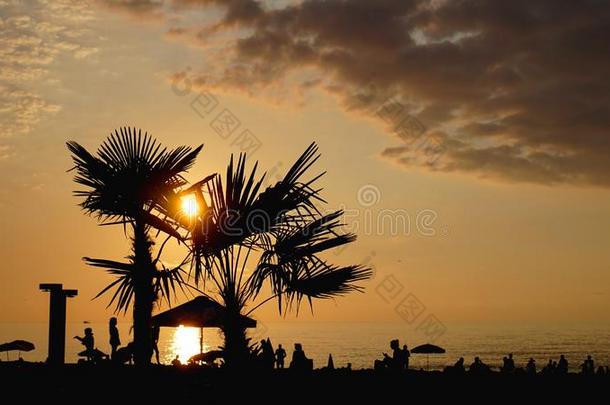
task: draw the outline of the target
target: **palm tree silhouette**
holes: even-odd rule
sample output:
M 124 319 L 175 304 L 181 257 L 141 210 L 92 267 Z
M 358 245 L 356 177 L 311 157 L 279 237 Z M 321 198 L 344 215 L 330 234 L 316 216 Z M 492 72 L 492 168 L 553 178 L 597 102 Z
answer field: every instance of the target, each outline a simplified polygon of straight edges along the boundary
M 125 262 L 100 259 L 84 258 L 88 264 L 106 269 L 118 278 L 99 293 L 98 296 L 114 288 L 115 292 L 109 305 L 116 301 L 116 311 L 127 311 L 133 299 L 134 351 L 135 362 L 139 365 L 149 364 L 152 355 L 151 316 L 154 302 L 161 295 L 169 299 L 176 286 L 184 283 L 181 266 L 169 269 L 160 263 L 161 248 L 157 257 L 153 258 L 152 247 L 154 243 L 149 233 L 153 229 L 181 240 L 181 236 L 164 219 L 160 212 L 171 212 L 176 219 L 177 195 L 175 190 L 186 185 L 183 174 L 191 168 L 203 145 L 194 148 L 183 146 L 169 150 L 161 145 L 149 135 L 133 128 L 121 128 L 104 141 L 94 156 L 74 140 L 66 143 L 72 155 L 75 173 L 74 181 L 85 188 L 73 193 L 84 200 L 79 204 L 87 214 L 95 216 L 102 225 L 118 224 L 123 226 L 126 234 L 130 231 L 132 253 Z
M 232 156 L 226 172 L 226 181 L 222 181 L 221 176 L 211 176 L 183 190 L 181 194 L 193 194 L 199 207 L 197 214 L 187 222 L 183 220 L 174 221 L 175 226 L 187 231 L 191 265 L 196 284 L 203 284 L 203 289 L 226 307 L 226 318 L 223 325 L 225 361 L 228 366 L 244 365 L 249 355 L 249 343 L 242 315 L 248 315 L 263 304 L 275 299 L 280 313 L 293 309 L 298 310 L 303 297 L 312 305 L 312 299 L 330 298 L 362 289 L 356 283 L 371 277 L 371 269 L 356 265 L 341 267 L 330 264 L 320 257 L 321 253 L 354 241 L 356 236 L 350 233 L 340 233 L 342 210 L 324 214 L 315 206 L 323 201 L 313 184 L 325 173 L 304 181 L 300 180 L 320 156 L 314 142 L 297 160 L 280 181 L 261 192 L 264 176 L 257 180 L 257 162 L 247 177 L 246 172 L 246 154 L 241 154 L 236 164 Z M 265 286 L 272 292 L 266 299 L 258 299 Z M 171 218 L 171 212 L 164 213 Z M 209 195 L 207 202 L 204 193 Z

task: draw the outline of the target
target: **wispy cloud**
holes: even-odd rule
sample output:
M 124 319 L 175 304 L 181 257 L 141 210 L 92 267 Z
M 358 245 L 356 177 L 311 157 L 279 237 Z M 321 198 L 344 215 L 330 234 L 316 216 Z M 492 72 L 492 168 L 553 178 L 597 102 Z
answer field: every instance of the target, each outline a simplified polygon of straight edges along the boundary
M 26 3 L 18 1 L 0 1 L 0 83 L 0 136 L 4 138 L 30 132 L 44 116 L 59 111 L 60 106 L 44 98 L 39 90 L 41 83 L 48 78 L 50 67 L 61 54 L 70 54 L 76 58 L 84 58 L 98 51 L 95 47 L 84 45 L 80 40 L 86 32 L 85 23 L 94 18 L 89 2 L 72 0 L 38 0 Z
M 46 101 L 37 95 L 28 91 L 14 87 L 10 88 L 0 85 L 0 123 L 0 134 L 7 135 L 21 134 L 30 132 L 45 114 L 51 114 L 60 110 L 60 106 Z
M 5 159 L 11 155 L 11 150 L 9 146 L 7 145 L 0 145 L 0 160 L 1 160 Z

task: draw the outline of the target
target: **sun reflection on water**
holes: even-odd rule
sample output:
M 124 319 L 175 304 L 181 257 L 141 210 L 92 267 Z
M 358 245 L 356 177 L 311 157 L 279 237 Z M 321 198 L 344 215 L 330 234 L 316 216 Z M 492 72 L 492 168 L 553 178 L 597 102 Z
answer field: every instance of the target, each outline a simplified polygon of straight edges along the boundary
M 180 327 L 174 329 L 174 332 L 171 345 L 172 359 L 177 355 L 182 363 L 186 364 L 189 358 L 200 352 L 200 329 L 191 327 L 178 326 Z

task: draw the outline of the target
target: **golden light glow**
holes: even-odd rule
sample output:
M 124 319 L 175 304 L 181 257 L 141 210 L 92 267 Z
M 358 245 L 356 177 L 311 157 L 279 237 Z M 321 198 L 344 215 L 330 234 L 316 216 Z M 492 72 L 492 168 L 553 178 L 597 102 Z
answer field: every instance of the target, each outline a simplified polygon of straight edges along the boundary
M 191 327 L 178 326 L 180 327 L 175 328 L 171 346 L 173 359 L 177 355 L 179 356 L 179 360 L 184 364 L 188 363 L 188 359 L 194 355 L 200 353 L 200 329 Z
M 181 197 L 181 208 L 182 212 L 190 218 L 195 217 L 199 211 L 199 207 L 195 196 L 191 194 Z

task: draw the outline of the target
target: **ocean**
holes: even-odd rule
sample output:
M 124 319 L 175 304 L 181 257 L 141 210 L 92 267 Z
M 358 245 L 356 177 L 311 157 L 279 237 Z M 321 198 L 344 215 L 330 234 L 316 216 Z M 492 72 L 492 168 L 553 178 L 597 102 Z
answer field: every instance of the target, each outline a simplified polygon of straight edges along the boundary
M 568 359 L 571 371 L 577 372 L 586 355 L 592 355 L 596 365 L 610 365 L 610 326 L 606 323 L 507 323 L 473 322 L 467 323 L 446 323 L 446 332 L 432 342 L 446 349 L 446 354 L 425 356 L 413 353 L 410 363 L 411 368 L 425 368 L 440 369 L 452 364 L 460 357 L 464 357 L 466 366 L 470 364 L 475 356 L 479 356 L 484 362 L 496 369 L 502 364 L 502 358 L 512 352 L 517 366 L 523 366 L 531 356 L 535 359 L 540 370 L 550 359 L 557 360 L 560 354 L 564 354 Z M 269 336 L 275 348 L 280 343 L 288 353 L 287 364 L 290 359 L 294 343 L 301 343 L 307 356 L 313 359 L 315 368 L 327 365 L 328 355 L 332 354 L 335 367 L 343 367 L 350 363 L 353 369 L 371 368 L 375 359 L 382 358 L 383 351 L 391 354 L 389 340 L 399 338 L 401 346 L 406 343 L 409 348 L 428 342 L 425 336 L 406 327 L 404 323 L 350 322 L 285 322 L 259 323 L 259 328 L 250 332 L 256 340 Z M 177 357 L 184 362 L 200 350 L 200 330 L 195 328 L 161 328 L 159 346 L 162 363 L 168 364 Z M 35 351 L 20 354 L 26 361 L 44 361 L 46 357 L 48 332 L 46 323 L 0 323 L 0 343 L 21 339 L 33 342 L 36 346 Z M 77 354 L 84 348 L 72 336 L 83 335 L 84 327 L 91 327 L 94 332 L 96 347 L 104 352 L 109 353 L 107 324 L 68 323 L 66 337 L 66 362 L 77 362 Z M 203 329 L 203 351 L 215 349 L 222 343 L 218 329 Z M 131 339 L 129 324 L 119 324 L 122 343 L 126 344 Z M 19 355 L 13 352 L 8 355 L 13 360 Z M 7 352 L 2 353 L 1 361 L 7 360 Z

